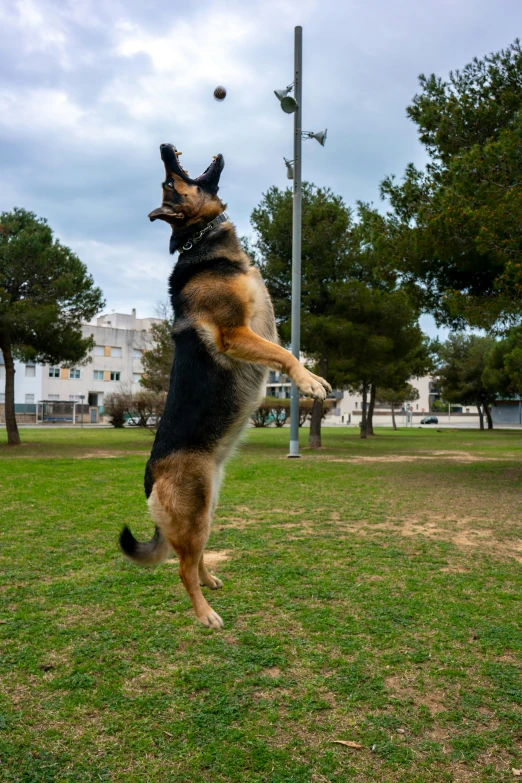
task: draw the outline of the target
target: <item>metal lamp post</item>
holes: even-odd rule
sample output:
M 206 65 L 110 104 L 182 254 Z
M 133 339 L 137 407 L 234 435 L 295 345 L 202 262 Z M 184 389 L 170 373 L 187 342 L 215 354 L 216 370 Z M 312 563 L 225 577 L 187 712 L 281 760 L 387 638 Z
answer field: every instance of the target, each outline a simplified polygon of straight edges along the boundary
M 302 137 L 301 131 L 302 99 L 302 27 L 297 25 L 295 29 L 294 62 L 294 93 L 297 106 L 294 115 L 294 155 L 293 166 L 294 170 L 293 189 L 292 253 L 292 293 L 291 316 L 291 349 L 294 356 L 300 361 L 300 316 L 301 294 L 301 228 L 302 224 L 301 211 L 301 159 Z M 288 457 L 299 458 L 299 402 L 300 394 L 296 384 L 292 382 L 291 391 L 290 449 Z
M 292 161 L 285 160 L 288 178 L 293 180 L 292 260 L 291 344 L 291 352 L 300 361 L 300 319 L 301 297 L 301 236 L 302 230 L 301 207 L 301 151 L 303 138 L 315 138 L 323 147 L 326 139 L 327 131 L 316 133 L 302 131 L 302 27 L 296 25 L 294 43 L 294 83 L 283 90 L 276 90 L 275 94 L 280 102 L 283 111 L 294 114 L 294 157 Z M 299 390 L 292 381 L 291 391 L 290 450 L 288 457 L 299 458 Z M 293 90 L 295 99 L 288 94 Z
M 81 428 L 83 428 L 83 402 L 85 398 L 85 395 L 79 395 L 81 402 Z

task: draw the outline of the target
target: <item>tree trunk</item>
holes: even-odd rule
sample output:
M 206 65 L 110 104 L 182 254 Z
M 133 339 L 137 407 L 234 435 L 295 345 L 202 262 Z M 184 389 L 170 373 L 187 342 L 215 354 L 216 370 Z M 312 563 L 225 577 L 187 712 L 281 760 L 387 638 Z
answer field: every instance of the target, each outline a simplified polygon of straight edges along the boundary
M 321 439 L 321 430 L 323 407 L 322 401 L 318 400 L 314 400 L 311 414 L 309 436 L 309 447 L 315 449 L 320 448 L 322 444 Z M 327 370 L 327 359 L 324 355 L 319 362 L 318 369 L 318 373 L 321 377 L 325 377 Z
M 488 431 L 493 429 L 493 422 L 491 414 L 490 406 L 486 403 L 484 405 L 484 410 L 486 415 L 487 421 L 488 426 L 487 427 Z
M 14 361 L 10 344 L 6 338 L 0 336 L 0 347 L 4 358 L 6 378 L 5 379 L 5 410 L 6 428 L 8 440 L 8 445 L 20 445 L 21 442 L 17 425 L 15 413 L 14 379 L 15 375 Z
M 368 383 L 363 383 L 362 392 L 362 418 L 361 423 L 360 436 L 362 439 L 366 439 L 368 434 L 367 403 L 368 387 Z
M 322 401 L 315 399 L 313 403 L 311 415 L 309 437 L 309 446 L 312 448 L 321 448 L 321 438 L 322 406 Z
M 391 406 L 392 420 L 393 430 L 397 430 L 396 420 L 395 419 L 394 405 L 392 402 Z
M 478 410 L 480 423 L 480 430 L 483 431 L 484 429 L 484 418 L 482 408 L 480 403 L 477 403 L 476 406 Z
M 368 435 L 374 435 L 373 424 L 373 417 L 375 404 L 376 394 L 376 386 L 372 383 L 370 387 L 370 398 L 368 414 L 367 431 Z

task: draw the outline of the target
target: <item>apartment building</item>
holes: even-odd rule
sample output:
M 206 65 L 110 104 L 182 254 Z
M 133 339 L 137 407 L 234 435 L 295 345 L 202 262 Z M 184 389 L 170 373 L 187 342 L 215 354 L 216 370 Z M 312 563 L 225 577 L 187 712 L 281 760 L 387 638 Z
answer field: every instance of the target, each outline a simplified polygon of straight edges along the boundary
M 362 394 L 353 394 L 347 391 L 333 390 L 328 398 L 334 398 L 335 402 L 327 417 L 330 423 L 348 423 L 353 417 L 357 418 L 362 412 Z M 439 398 L 438 390 L 430 375 L 418 379 L 414 378 L 410 379 L 411 385 L 419 391 L 419 398 L 410 404 L 415 413 L 429 413 L 434 400 Z M 281 398 L 291 398 L 291 380 L 281 372 L 270 370 L 267 381 L 266 396 Z M 379 410 L 389 410 L 389 406 L 377 406 Z M 300 360 L 304 363 L 306 359 L 302 356 Z
M 95 324 L 82 324 L 82 332 L 84 336 L 92 336 L 96 343 L 89 355 L 90 362 L 77 367 L 44 366 L 42 376 L 41 399 L 48 401 L 62 401 L 77 402 L 83 394 L 85 404 L 97 408 L 103 413 L 104 398 L 109 394 L 118 391 L 122 385 L 134 392 L 140 390 L 140 381 L 143 373 L 142 356 L 143 352 L 151 347 L 152 342 L 150 333 L 151 325 L 160 320 L 152 318 L 138 319 L 134 308 L 131 314 L 113 313 L 98 317 Z
M 270 370 L 267 379 L 266 396 L 280 398 L 278 399 L 290 398 L 291 394 L 291 381 L 289 377 L 279 371 Z
M 419 378 L 411 378 L 409 382 L 419 393 L 418 399 L 410 402 L 413 413 L 418 414 L 428 413 L 431 409 L 434 400 L 438 398 L 438 392 L 431 376 L 426 376 Z M 362 397 L 361 393 L 353 394 L 349 392 L 345 392 L 337 408 L 331 413 L 341 418 L 341 422 L 346 423 L 352 419 L 361 416 L 362 412 Z M 390 405 L 377 405 L 375 410 L 389 413 L 390 409 Z
M 130 314 L 113 313 L 100 316 L 92 324 L 82 324 L 82 335 L 94 337 L 95 345 L 89 356 L 89 362 L 76 367 L 72 367 L 26 364 L 15 361 L 15 409 L 18 414 L 36 414 L 36 404 L 41 401 L 79 402 L 82 395 L 85 405 L 98 408 L 102 416 L 104 396 L 119 390 L 122 384 L 134 392 L 140 389 L 140 382 L 143 372 L 142 355 L 152 344 L 150 332 L 152 324 L 160 320 L 153 318 L 138 319 L 134 308 Z M 0 418 L 3 414 L 5 399 L 5 364 L 0 351 Z
M 42 386 L 43 366 L 32 363 L 24 363 L 16 361 L 15 364 L 15 401 L 16 411 L 21 414 L 24 413 L 33 414 L 36 409 L 36 402 L 41 399 L 40 395 Z M 0 415 L 2 414 L 5 401 L 5 365 L 3 356 L 0 350 Z

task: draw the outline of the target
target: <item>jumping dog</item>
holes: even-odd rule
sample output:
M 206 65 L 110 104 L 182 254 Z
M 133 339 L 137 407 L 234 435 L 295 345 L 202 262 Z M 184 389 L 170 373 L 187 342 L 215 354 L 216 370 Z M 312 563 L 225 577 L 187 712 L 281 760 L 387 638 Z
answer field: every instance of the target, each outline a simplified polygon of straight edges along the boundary
M 149 214 L 150 221 L 163 220 L 171 226 L 170 253 L 180 252 L 170 278 L 170 294 L 175 317 L 173 335 L 175 350 L 166 405 L 145 471 L 145 491 L 152 519 L 156 526 L 154 537 L 148 542 L 138 542 L 126 525 L 120 536 L 120 545 L 125 555 L 141 564 L 150 565 L 161 563 L 175 550 L 179 558 L 179 572 L 198 619 L 204 626 L 216 629 L 223 628 L 223 622 L 204 597 L 201 586 L 217 590 L 223 583 L 206 569 L 204 554 L 226 461 L 264 394 L 268 367 L 288 375 L 304 395 L 323 400 L 332 388 L 326 381 L 305 369 L 294 356 L 278 344 L 272 304 L 259 272 L 242 249 L 234 228 L 217 193 L 224 160 L 219 154 L 200 177 L 192 179 L 180 164 L 175 146 L 162 143 L 160 150 L 166 174 L 162 187 L 162 205 Z

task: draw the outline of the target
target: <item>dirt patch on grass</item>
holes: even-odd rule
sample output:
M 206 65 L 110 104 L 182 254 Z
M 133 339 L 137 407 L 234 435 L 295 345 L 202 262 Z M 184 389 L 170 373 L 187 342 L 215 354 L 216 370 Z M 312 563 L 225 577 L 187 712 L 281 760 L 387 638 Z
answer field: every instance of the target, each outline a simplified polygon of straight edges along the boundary
M 91 459 L 111 459 L 130 456 L 140 456 L 148 457 L 150 453 L 150 449 L 145 451 L 141 450 L 112 450 L 100 449 L 86 452 L 77 449 L 70 444 L 66 444 L 61 451 L 50 452 L 38 451 L 31 453 L 20 453 L 17 451 L 15 455 L 10 452 L 0 452 L 0 459 L 6 459 L 12 456 L 25 459 Z M 34 447 L 34 444 L 21 444 L 24 445 Z
M 332 457 L 318 457 L 328 462 L 341 463 L 353 463 L 357 464 L 366 463 L 408 463 L 422 461 L 437 461 L 441 459 L 465 463 L 499 461 L 509 461 L 510 458 L 484 455 L 479 456 L 463 451 L 436 451 L 427 453 L 378 455 L 372 456 L 357 456 L 344 458 Z
M 459 518 L 434 516 L 430 519 L 406 518 L 398 522 L 399 526 L 393 528 L 405 536 L 415 536 L 420 535 L 430 538 L 448 541 L 460 548 L 474 548 L 513 558 L 522 563 L 522 541 L 516 540 L 499 540 L 494 536 L 495 530 L 486 528 L 476 529 L 477 520 L 472 518 Z M 389 526 L 386 525 L 379 524 L 371 527 L 381 528 Z
M 212 569 L 224 562 L 230 559 L 233 550 L 220 550 L 222 551 L 205 550 L 204 557 L 205 564 L 208 568 Z M 173 558 L 166 561 L 168 565 L 178 566 L 179 562 L 177 558 Z
M 244 530 L 248 526 L 255 523 L 257 520 L 248 520 L 242 517 L 225 517 L 223 516 L 218 518 L 213 522 L 212 527 L 217 530 L 221 529 L 227 529 Z
M 112 451 L 106 450 L 97 450 L 89 452 L 72 455 L 76 459 L 91 459 L 96 458 L 109 459 L 133 455 L 134 456 L 149 456 L 150 451 L 117 450 Z
M 371 526 L 339 523 L 340 527 L 345 531 L 362 536 L 369 536 L 387 532 L 391 532 L 407 537 L 422 536 L 426 538 L 448 542 L 461 549 L 474 549 L 498 556 L 514 558 L 518 562 L 522 563 L 522 541 L 515 539 L 506 539 L 500 540 L 494 535 L 498 532 L 494 527 L 488 528 L 484 526 L 484 521 L 480 522 L 481 529 L 477 529 L 477 519 L 448 517 L 443 522 L 439 516 L 421 518 L 415 517 L 390 518 L 383 522 L 372 523 Z M 448 572 L 455 572 L 455 568 L 450 568 Z
M 282 676 L 282 672 L 280 668 L 276 666 L 272 666 L 262 671 L 261 674 L 268 677 L 272 679 L 276 679 Z
M 447 709 L 444 703 L 444 698 L 445 694 L 441 691 L 435 688 L 428 693 L 419 693 L 416 681 L 416 677 L 412 672 L 402 677 L 396 675 L 390 676 L 385 679 L 384 683 L 391 696 L 405 700 L 410 700 L 417 706 L 423 706 L 427 708 L 432 716 L 439 714 Z
M 115 612 L 111 609 L 104 609 L 94 604 L 85 605 L 71 604 L 63 604 L 60 608 L 60 616 L 57 620 L 56 624 L 58 628 L 66 629 L 80 625 L 90 625 L 95 624 L 101 626 L 107 625 L 107 621 Z

